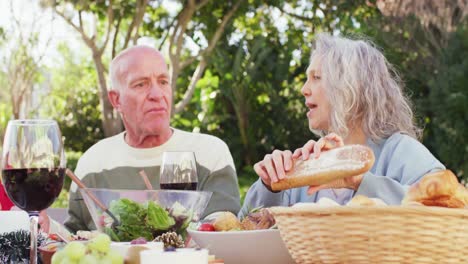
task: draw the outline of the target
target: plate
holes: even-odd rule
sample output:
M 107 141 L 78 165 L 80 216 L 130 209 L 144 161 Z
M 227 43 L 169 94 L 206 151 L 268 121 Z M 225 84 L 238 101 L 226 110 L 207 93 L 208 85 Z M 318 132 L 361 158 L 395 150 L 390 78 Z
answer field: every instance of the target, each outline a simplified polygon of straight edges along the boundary
M 280 236 L 279 230 L 275 229 L 269 229 L 265 230 L 241 231 L 217 232 L 212 232 L 188 230 L 189 234 L 198 246 L 208 249 L 210 254 L 214 255 L 218 258 L 223 259 L 226 264 L 246 263 L 267 264 L 282 264 L 295 263 Z

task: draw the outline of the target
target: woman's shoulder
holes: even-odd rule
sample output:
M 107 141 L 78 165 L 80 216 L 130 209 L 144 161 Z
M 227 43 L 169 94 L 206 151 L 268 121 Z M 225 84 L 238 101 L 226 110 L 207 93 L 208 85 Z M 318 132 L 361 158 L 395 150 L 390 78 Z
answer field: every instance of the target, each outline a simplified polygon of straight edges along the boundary
M 384 145 L 393 146 L 417 146 L 422 145 L 422 143 L 416 139 L 406 134 L 399 132 L 392 134 L 391 136 L 386 139 Z
M 425 147 L 423 143 L 412 137 L 406 134 L 398 132 L 399 133 L 395 133 L 385 140 L 382 147 L 382 151 L 387 153 L 391 153 L 392 155 L 396 155 L 409 158 L 414 159 L 425 157 L 435 159 L 431 152 Z

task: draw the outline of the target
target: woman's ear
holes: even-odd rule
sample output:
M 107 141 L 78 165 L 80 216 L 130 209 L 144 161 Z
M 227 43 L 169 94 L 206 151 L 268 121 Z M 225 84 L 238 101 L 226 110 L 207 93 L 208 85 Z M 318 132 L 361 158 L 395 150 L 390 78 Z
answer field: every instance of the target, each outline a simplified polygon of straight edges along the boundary
M 113 90 L 108 91 L 108 98 L 110 102 L 114 108 L 115 109 L 120 112 L 120 105 L 121 107 L 120 100 L 120 91 L 115 89 L 111 89 Z

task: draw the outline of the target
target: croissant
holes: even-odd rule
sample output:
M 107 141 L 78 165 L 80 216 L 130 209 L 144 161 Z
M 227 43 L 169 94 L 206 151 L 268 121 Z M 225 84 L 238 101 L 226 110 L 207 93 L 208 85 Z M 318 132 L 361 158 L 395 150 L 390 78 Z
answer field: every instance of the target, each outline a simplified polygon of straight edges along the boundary
M 449 170 L 443 170 L 427 174 L 417 183 L 411 186 L 404 198 L 402 202 L 403 205 L 407 205 L 414 204 L 414 202 L 420 203 L 427 206 L 435 206 L 453 208 L 463 208 L 468 205 L 468 190 L 458 182 L 457 177 Z

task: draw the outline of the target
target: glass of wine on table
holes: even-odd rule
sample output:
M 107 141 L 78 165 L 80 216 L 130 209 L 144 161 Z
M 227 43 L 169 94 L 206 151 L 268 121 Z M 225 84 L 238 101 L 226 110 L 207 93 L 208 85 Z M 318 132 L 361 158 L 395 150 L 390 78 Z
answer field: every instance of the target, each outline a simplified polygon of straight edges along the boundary
M 65 160 L 61 133 L 56 121 L 50 120 L 13 120 L 8 123 L 4 140 L 1 164 L 2 170 L 2 179 L 5 190 L 12 202 L 19 208 L 27 212 L 30 217 L 31 240 L 30 255 L 30 263 L 37 264 L 37 249 L 38 215 L 40 211 L 46 209 L 53 203 L 60 193 L 63 185 L 65 166 Z
M 185 152 L 164 152 L 160 172 L 160 189 L 183 190 L 197 190 L 198 177 L 197 172 L 197 168 L 195 156 L 194 152 Z

